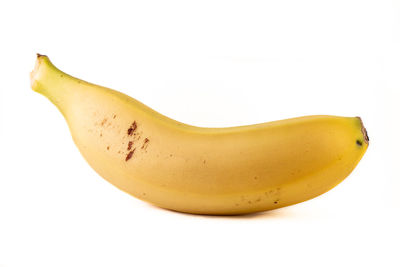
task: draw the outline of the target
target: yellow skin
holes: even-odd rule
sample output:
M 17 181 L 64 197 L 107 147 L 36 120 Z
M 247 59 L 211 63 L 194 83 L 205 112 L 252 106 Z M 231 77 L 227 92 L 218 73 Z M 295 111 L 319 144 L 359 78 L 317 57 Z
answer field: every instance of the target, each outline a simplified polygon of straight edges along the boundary
M 187 125 L 168 118 L 160 114 L 132 98 L 114 90 L 88 83 L 64 73 L 56 68 L 46 56 L 38 55 L 36 66 L 31 75 L 32 89 L 46 96 L 59 108 L 69 125 L 73 140 L 88 163 L 105 179 L 120 189 L 138 198 L 164 208 L 182 212 L 201 214 L 242 214 L 270 210 L 298 203 L 313 198 L 330 190 L 350 174 L 364 154 L 368 146 L 368 137 L 359 117 L 310 116 L 246 126 L 223 128 L 203 128 Z

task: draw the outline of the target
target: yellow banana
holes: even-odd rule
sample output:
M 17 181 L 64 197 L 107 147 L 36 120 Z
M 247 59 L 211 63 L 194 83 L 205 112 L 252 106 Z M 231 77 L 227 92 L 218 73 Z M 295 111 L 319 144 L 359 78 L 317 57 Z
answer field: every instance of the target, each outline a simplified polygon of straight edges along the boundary
M 358 163 L 368 147 L 368 136 L 359 117 L 318 116 L 309 116 L 246 126 L 223 128 L 204 128 L 187 125 L 166 117 L 122 93 L 77 79 L 57 69 L 46 56 L 38 55 L 37 61 L 31 76 L 31 85 L 33 90 L 44 95 L 57 106 L 64 116 L 68 124 L 74 141 L 85 159 L 102 177 L 120 189 L 138 198 L 164 208 L 176 211 L 199 214 L 241 214 L 274 209 L 298 203 L 315 197 L 331 189 L 348 176 Z

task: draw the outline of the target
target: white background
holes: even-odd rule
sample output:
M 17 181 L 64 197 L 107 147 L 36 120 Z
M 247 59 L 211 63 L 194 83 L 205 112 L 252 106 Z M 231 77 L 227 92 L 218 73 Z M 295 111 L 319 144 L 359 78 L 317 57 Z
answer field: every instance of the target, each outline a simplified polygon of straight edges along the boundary
M 400 80 L 400 0 L 280 1 L 98 1 L 38 1 L 1 1 L 0 8 L 0 262 L 0 267 L 96 266 L 399 266 L 400 214 L 399 126 Z M 214 127 L 242 125 L 312 114 L 325 114 L 362 117 L 371 139 L 370 147 L 353 173 L 342 183 L 331 191 L 315 199 L 290 207 L 254 215 L 229 217 L 185 215 L 156 208 L 120 191 L 99 177 L 86 163 L 73 143 L 66 124 L 61 115 L 49 101 L 30 89 L 29 74 L 34 65 L 36 52 L 48 55 L 56 66 L 68 73 L 86 80 L 120 90 L 168 116 L 189 124 Z

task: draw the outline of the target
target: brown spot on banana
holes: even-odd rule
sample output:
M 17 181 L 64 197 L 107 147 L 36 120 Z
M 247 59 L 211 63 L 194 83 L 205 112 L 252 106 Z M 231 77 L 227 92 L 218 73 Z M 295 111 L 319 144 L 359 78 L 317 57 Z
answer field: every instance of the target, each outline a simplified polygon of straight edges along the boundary
M 127 149 L 128 151 L 132 149 L 133 142 L 131 141 L 129 141 Z
M 131 159 L 135 151 L 135 149 L 133 149 L 133 150 L 129 152 L 126 156 L 125 161 L 127 161 Z
M 135 120 L 130 127 L 129 129 L 128 127 L 127 134 L 130 136 L 135 132 L 137 128 L 137 124 Z
M 149 139 L 147 138 L 145 138 L 142 146 L 141 149 L 146 149 L 148 145 Z M 140 140 L 140 137 L 139 138 Z

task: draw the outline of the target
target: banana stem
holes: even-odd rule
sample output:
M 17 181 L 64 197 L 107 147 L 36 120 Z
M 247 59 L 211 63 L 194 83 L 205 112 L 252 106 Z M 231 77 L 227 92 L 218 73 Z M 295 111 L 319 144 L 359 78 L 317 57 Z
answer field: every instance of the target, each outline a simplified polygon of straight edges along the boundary
M 70 88 L 71 76 L 61 71 L 54 66 L 46 55 L 37 54 L 37 59 L 33 70 L 30 75 L 31 83 L 31 87 L 34 91 L 39 93 L 45 96 L 54 104 L 59 108 L 62 113 L 64 104 L 67 101 L 70 94 Z

